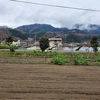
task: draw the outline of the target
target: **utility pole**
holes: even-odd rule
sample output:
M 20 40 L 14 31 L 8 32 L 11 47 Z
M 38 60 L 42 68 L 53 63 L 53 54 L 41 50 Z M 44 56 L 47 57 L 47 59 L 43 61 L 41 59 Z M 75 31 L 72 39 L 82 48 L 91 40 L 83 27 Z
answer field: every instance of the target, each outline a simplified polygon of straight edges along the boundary
M 0 45 L 2 42 L 2 32 L 0 32 Z
M 35 34 L 35 44 L 36 42 L 36 37 L 37 39 L 36 35 L 36 31 Z

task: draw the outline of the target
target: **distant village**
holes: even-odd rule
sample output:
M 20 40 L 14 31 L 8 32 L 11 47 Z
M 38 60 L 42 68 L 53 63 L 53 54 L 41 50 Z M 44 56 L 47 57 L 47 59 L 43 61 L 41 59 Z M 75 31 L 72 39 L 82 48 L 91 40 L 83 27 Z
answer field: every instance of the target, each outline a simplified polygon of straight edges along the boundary
M 34 42 L 33 38 L 29 38 L 26 40 L 21 40 L 13 41 L 12 44 L 18 46 L 22 48 L 32 48 L 35 50 L 36 49 L 40 49 L 39 46 L 39 41 L 37 41 L 35 40 Z M 62 38 L 57 37 L 55 38 L 48 38 L 49 42 L 49 46 L 48 50 L 57 49 L 55 48 L 62 47 L 63 46 L 62 42 Z M 33 47 L 34 47 L 35 48 L 33 48 Z
M 63 39 L 60 37 L 51 37 L 53 38 L 48 38 L 49 42 L 49 47 L 45 50 L 52 51 L 54 50 L 59 51 L 81 51 L 81 48 L 83 52 L 88 52 L 91 51 L 89 52 L 93 51 L 90 44 L 90 41 L 78 43 L 77 42 L 73 42 L 67 43 L 63 42 Z M 39 41 L 38 39 L 37 41 L 35 37 L 34 39 L 30 37 L 26 38 L 28 39 L 23 40 L 19 38 L 18 39 L 14 39 L 12 43 L 12 45 L 15 45 L 19 47 L 19 50 L 40 50 Z M 6 40 L 2 40 L 4 41 L 1 41 L 1 44 L 6 44 Z M 99 48 L 100 50 L 100 47 Z
M 54 37 L 52 38 L 48 38 L 49 42 L 49 48 L 48 46 L 47 50 L 60 50 L 58 51 L 62 50 L 62 48 L 66 47 L 70 48 L 69 51 L 71 50 L 72 52 L 74 47 L 75 49 L 76 47 L 76 51 L 82 47 L 83 46 L 89 46 L 89 42 L 87 43 L 88 42 L 78 43 L 73 43 L 75 42 L 71 43 L 64 43 L 62 42 L 62 38 L 60 37 Z M 28 39 L 24 40 L 19 40 L 21 39 L 15 40 L 12 42 L 12 45 L 14 45 L 18 46 L 21 51 L 21 49 L 26 50 L 40 50 L 39 43 L 40 42 L 35 40 L 37 39 L 33 40 L 35 39 L 29 37 Z M 5 44 L 5 41 L 0 42 L 3 44 Z M 86 51 L 90 51 L 87 49 L 86 47 Z

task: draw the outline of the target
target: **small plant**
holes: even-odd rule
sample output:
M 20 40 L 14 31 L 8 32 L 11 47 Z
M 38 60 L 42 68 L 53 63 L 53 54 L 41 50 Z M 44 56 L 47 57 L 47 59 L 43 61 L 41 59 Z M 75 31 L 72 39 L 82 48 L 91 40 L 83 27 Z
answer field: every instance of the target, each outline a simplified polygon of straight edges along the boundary
M 57 64 L 58 65 L 62 65 L 69 61 L 68 58 L 66 61 L 66 58 L 62 55 L 58 55 L 54 57 L 53 57 L 50 63 Z
M 100 58 L 99 57 L 95 59 L 97 60 L 94 61 L 100 62 Z
M 95 64 L 95 65 L 100 66 L 100 62 L 96 61 Z
M 83 57 L 84 56 L 80 54 L 78 55 L 77 55 L 74 61 L 74 64 L 77 65 L 89 65 L 90 64 L 90 60 Z
M 95 62 L 95 65 L 99 66 L 100 64 L 100 57 L 96 58 L 94 64 Z
M 74 61 L 75 65 L 78 65 L 83 63 L 83 55 L 77 55 Z
M 89 59 L 85 59 L 84 57 L 83 64 L 84 65 L 89 65 L 90 64 L 90 60 Z
M 35 64 L 33 62 L 29 62 L 29 64 Z
M 17 56 L 20 55 L 24 55 L 25 53 L 21 51 L 17 51 L 13 53 L 13 54 Z

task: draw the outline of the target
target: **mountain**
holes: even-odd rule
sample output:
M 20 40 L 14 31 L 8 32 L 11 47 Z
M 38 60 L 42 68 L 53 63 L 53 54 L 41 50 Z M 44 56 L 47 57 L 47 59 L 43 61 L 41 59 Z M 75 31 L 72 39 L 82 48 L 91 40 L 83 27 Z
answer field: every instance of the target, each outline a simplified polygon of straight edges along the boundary
M 42 36 L 51 37 L 64 37 L 66 33 L 67 34 L 73 34 L 71 33 L 76 34 L 83 34 L 87 33 L 78 29 L 74 29 L 62 28 L 57 28 L 47 24 L 32 24 L 30 25 L 24 25 L 16 28 L 16 29 L 21 31 L 29 35 L 32 35 L 30 36 L 34 38 L 35 36 L 36 35 L 37 35 L 37 39 L 38 39 Z
M 18 37 L 22 39 L 28 39 L 26 38 L 30 37 L 34 38 L 36 34 L 37 40 L 41 37 L 43 36 L 50 37 L 64 37 L 65 39 L 65 34 L 85 34 L 85 32 L 78 29 L 74 29 L 62 28 L 56 28 L 50 25 L 46 24 L 32 24 L 30 25 L 26 25 L 20 26 L 16 28 L 15 29 L 4 26 L 2 27 L 1 25 L 0 30 L 0 31 L 2 35 L 1 34 L 2 38 L 3 39 L 4 39 L 10 35 L 15 36 L 13 37 Z
M 31 34 L 35 32 L 39 32 L 43 33 L 44 31 L 44 33 L 49 32 L 62 33 L 66 33 L 70 30 L 67 28 L 56 28 L 50 25 L 46 24 L 32 24 L 30 25 L 24 25 L 16 28 L 16 29 L 26 33 Z
M 17 38 L 18 37 L 24 36 L 24 33 L 18 30 L 10 28 L 6 26 L 0 26 L 0 40 L 1 38 L 0 42 L 1 40 L 5 40 L 9 35 L 10 37 L 10 35 Z
M 73 28 L 81 30 L 90 34 L 100 34 L 100 25 L 92 24 L 84 25 L 86 24 L 75 24 L 73 27 Z
M 8 34 L 8 30 L 4 30 L 7 28 L 1 27 L 0 28 L 0 42 L 6 38 L 7 36 L 8 38 L 8 36 L 7 32 Z
M 20 26 L 16 28 L 15 29 L 3 26 L 4 27 L 0 27 L 0 39 L 4 40 L 4 39 L 10 35 L 14 37 L 17 37 L 24 40 L 24 39 L 28 39 L 26 38 L 30 37 L 34 39 L 36 38 L 36 40 L 40 40 L 38 39 L 43 36 L 50 37 L 62 37 L 64 42 L 66 43 L 67 42 L 77 42 L 90 41 L 91 37 L 94 35 L 99 34 L 99 41 L 100 39 L 100 25 L 95 25 L 91 24 L 87 25 L 81 24 L 75 24 L 72 29 L 64 28 L 57 28 L 47 24 L 32 24 L 30 25 L 26 25 Z

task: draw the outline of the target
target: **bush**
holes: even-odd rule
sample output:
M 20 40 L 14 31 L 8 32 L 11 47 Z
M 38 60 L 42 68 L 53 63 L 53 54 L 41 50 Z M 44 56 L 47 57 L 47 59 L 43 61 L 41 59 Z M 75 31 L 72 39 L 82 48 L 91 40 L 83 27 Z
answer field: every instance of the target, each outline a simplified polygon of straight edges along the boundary
M 0 44 L 0 49 L 10 49 L 11 48 L 18 49 L 18 46 L 14 45 L 10 45 L 10 46 L 2 44 Z
M 94 64 L 95 62 L 95 65 L 99 66 L 100 64 L 100 57 L 96 58 Z
M 100 62 L 100 58 L 99 57 L 95 59 L 97 60 L 94 61 Z
M 10 48 L 10 52 L 15 52 L 15 49 L 14 48 Z
M 0 49 L 9 49 L 9 46 L 7 45 L 0 44 Z
M 94 64 L 98 66 L 100 66 L 100 62 L 96 61 Z
M 80 54 L 78 55 L 77 55 L 74 61 L 74 64 L 77 65 L 89 65 L 90 64 L 90 60 L 83 57 L 84 56 Z
M 10 48 L 17 49 L 18 49 L 18 46 L 14 45 L 10 45 Z
M 15 49 L 18 49 L 18 46 L 14 45 L 10 45 L 9 49 L 10 47 L 10 52 L 15 52 Z
M 57 64 L 58 65 L 62 65 L 69 61 L 70 60 L 66 59 L 63 55 L 58 55 L 54 57 L 53 57 L 50 63 Z

